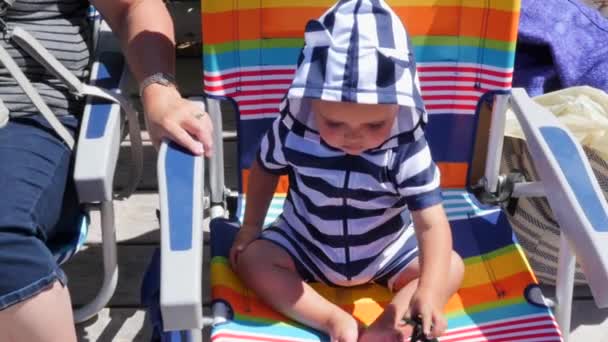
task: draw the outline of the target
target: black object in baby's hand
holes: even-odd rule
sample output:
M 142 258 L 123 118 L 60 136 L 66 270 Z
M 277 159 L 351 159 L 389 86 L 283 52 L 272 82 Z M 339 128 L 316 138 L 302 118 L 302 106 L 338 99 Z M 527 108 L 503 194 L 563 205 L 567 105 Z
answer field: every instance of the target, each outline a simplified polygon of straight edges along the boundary
M 410 325 L 413 327 L 413 331 L 411 336 L 410 338 L 410 342 L 438 342 L 437 338 L 429 339 L 425 336 L 424 331 L 423 333 L 422 319 L 418 317 L 411 319 L 403 319 L 404 324 Z

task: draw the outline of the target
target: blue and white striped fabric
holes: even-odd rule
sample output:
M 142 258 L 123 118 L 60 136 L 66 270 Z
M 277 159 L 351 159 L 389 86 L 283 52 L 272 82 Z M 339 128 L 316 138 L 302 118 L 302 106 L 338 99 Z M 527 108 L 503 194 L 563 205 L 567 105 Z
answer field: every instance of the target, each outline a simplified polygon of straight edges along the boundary
M 432 159 L 423 129 L 424 110 L 415 73 L 415 64 L 407 48 L 407 34 L 398 18 L 382 0 L 370 1 L 341 1 L 316 21 L 308 22 L 305 43 L 292 85 L 281 106 L 281 113 L 262 140 L 257 162 L 269 172 L 288 174 L 290 187 L 283 208 L 283 212 L 270 228 L 264 230 L 263 237 L 284 247 L 291 255 L 304 277 L 334 285 L 353 286 L 374 281 L 387 284 L 417 256 L 417 245 L 409 210 L 419 210 L 441 203 L 439 170 Z M 400 109 L 390 137 L 378 147 L 355 156 L 329 146 L 320 139 L 310 108 L 311 99 L 375 104 L 382 103 L 400 104 Z

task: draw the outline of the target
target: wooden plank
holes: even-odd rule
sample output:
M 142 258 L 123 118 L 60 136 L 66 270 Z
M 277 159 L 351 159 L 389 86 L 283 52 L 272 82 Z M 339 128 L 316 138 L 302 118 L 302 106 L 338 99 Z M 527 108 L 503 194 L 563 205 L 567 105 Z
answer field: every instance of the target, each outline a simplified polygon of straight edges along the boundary
M 105 308 L 99 313 L 97 317 L 86 322 L 76 325 L 78 341 L 92 341 L 107 342 L 116 341 L 125 342 L 129 341 L 146 342 L 150 341 L 152 331 L 149 323 L 146 318 L 146 314 L 143 309 L 135 308 Z
M 152 332 L 150 323 L 144 310 L 139 308 L 107 308 L 102 310 L 97 317 L 89 321 L 76 325 L 78 341 L 83 342 L 95 341 L 102 342 L 148 342 L 151 340 Z M 203 341 L 210 341 L 210 327 L 203 328 Z M 209 306 L 203 307 L 203 314 L 207 316 L 210 315 L 211 310 Z
M 160 240 L 159 223 L 156 217 L 156 210 L 159 206 L 158 201 L 158 194 L 155 192 L 141 192 L 133 195 L 128 199 L 120 201 L 115 201 L 115 214 L 116 234 L 118 243 L 139 244 L 158 244 Z M 99 214 L 96 210 L 91 213 L 91 224 L 89 233 L 87 243 L 97 244 L 101 243 L 101 234 Z
M 117 242 L 121 244 L 135 245 L 142 244 L 158 244 L 160 240 L 159 222 L 156 216 L 156 211 L 159 207 L 158 200 L 158 194 L 155 192 L 141 192 L 133 195 L 128 199 L 120 201 L 115 201 L 115 218 Z M 91 213 L 91 224 L 87 241 L 88 244 L 97 244 L 101 243 L 101 231 L 100 226 L 99 213 L 95 211 Z M 204 241 L 208 241 L 209 237 L 209 218 L 207 214 L 202 227 L 204 234 Z
M 140 290 L 142 279 L 156 246 L 152 245 L 121 245 L 118 249 L 118 258 L 119 276 L 117 288 L 108 306 L 113 307 L 138 307 L 140 303 Z M 103 279 L 101 245 L 88 245 L 63 267 L 69 277 L 69 287 L 73 305 L 80 306 L 90 301 L 97 292 Z M 203 278 L 203 296 L 205 304 L 210 302 L 209 261 L 209 247 L 205 246 L 204 251 Z
M 572 331 L 570 337 L 570 341 L 576 342 L 581 341 L 608 341 L 608 309 L 598 309 L 594 302 L 591 300 L 577 300 L 573 302 L 572 321 Z

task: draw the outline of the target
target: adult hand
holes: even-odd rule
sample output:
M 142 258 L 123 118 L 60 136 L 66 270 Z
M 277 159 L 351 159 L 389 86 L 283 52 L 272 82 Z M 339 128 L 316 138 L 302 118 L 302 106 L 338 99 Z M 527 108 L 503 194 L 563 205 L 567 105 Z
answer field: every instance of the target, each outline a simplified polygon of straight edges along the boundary
M 142 94 L 142 98 L 148 131 L 154 146 L 158 148 L 163 138 L 167 138 L 186 148 L 196 155 L 204 154 L 207 158 L 211 156 L 213 151 L 213 143 L 212 139 L 213 129 L 210 117 L 197 103 L 182 98 L 177 89 L 156 84 L 151 84 L 145 88 Z

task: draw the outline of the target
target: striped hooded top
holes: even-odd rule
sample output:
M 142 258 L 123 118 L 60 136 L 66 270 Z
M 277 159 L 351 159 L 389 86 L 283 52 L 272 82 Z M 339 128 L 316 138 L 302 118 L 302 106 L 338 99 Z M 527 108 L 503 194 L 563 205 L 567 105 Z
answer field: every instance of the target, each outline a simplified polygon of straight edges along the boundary
M 390 277 L 411 260 L 416 247 L 409 210 L 419 210 L 440 203 L 439 171 L 432 159 L 423 131 L 426 115 L 420 92 L 415 63 L 407 33 L 399 18 L 383 0 L 353 0 L 338 2 L 318 19 L 308 22 L 305 32 L 305 45 L 301 52 L 293 81 L 280 106 L 280 114 L 262 140 L 258 155 L 258 163 L 269 172 L 289 175 L 290 186 L 282 214 L 272 226 L 264 231 L 264 237 L 275 241 L 287 249 L 295 260 L 318 280 L 334 285 L 349 286 L 369 282 L 382 277 Z M 311 99 L 376 104 L 399 104 L 399 110 L 389 138 L 379 146 L 357 156 L 349 155 L 324 143 L 316 128 L 311 108 Z

